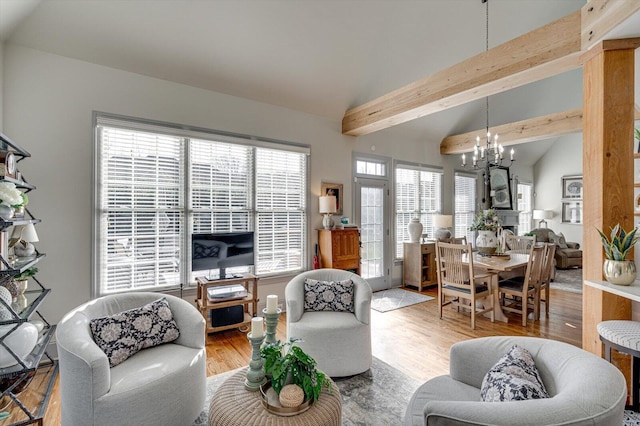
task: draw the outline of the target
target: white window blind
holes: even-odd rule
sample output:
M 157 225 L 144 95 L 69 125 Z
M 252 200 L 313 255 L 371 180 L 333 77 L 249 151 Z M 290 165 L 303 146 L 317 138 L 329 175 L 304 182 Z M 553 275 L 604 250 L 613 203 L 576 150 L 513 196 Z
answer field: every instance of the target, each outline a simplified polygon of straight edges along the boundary
M 288 145 L 259 141 L 253 147 L 248 138 L 235 142 L 227 135 L 218 138 L 195 131 L 166 127 L 156 129 L 155 125 L 123 121 L 109 117 L 103 120 L 97 116 L 96 223 L 96 281 L 94 285 L 96 295 L 134 290 L 176 287 L 186 282 L 193 282 L 189 259 L 191 234 L 236 231 L 256 231 L 255 272 L 259 275 L 273 274 L 303 270 L 305 266 L 306 230 L 307 159 L 308 149 L 295 145 Z
M 408 224 L 413 217 L 418 217 L 423 226 L 423 232 L 433 236 L 434 231 L 433 216 L 441 211 L 441 190 L 442 172 L 417 167 L 398 165 L 395 171 L 395 197 L 396 219 L 396 247 L 395 254 L 397 258 L 403 258 L 403 243 L 411 241 L 408 232 Z
M 180 263 L 182 243 L 184 235 L 184 193 L 182 189 L 184 182 L 184 138 L 113 128 L 101 128 L 99 134 L 99 163 L 98 196 L 99 200 L 98 217 L 99 228 L 98 263 L 100 294 L 105 294 L 124 291 L 178 286 L 181 281 Z
M 475 237 L 473 232 L 468 229 L 472 224 L 475 213 L 476 191 L 476 177 L 472 175 L 468 175 L 456 173 L 454 184 L 454 213 L 455 235 L 457 237 L 467 236 L 467 242 L 473 242 Z
M 517 209 L 519 212 L 519 221 L 518 234 L 523 235 L 531 231 L 532 217 L 532 185 L 525 183 L 518 183 L 517 188 Z

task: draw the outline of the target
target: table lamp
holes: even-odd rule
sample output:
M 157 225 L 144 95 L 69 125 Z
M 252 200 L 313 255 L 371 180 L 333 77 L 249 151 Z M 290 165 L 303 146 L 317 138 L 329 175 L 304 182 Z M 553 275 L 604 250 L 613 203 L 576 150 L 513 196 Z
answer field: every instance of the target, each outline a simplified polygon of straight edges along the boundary
M 32 242 L 38 242 L 39 240 L 34 224 L 26 224 L 28 225 L 16 226 L 14 229 L 12 236 L 12 241 L 15 255 L 19 257 L 25 257 L 32 256 L 35 252 L 35 248 Z
M 449 229 L 452 225 L 452 215 L 434 215 L 434 227 L 437 228 L 434 234 L 436 239 L 443 239 L 451 237 L 451 233 Z
M 540 220 L 538 226 L 540 228 L 544 227 L 545 228 L 547 227 L 547 223 L 546 219 L 551 219 L 553 216 L 553 211 L 551 210 L 533 210 L 533 219 Z
M 333 227 L 333 223 L 332 214 L 337 211 L 336 202 L 336 196 L 320 196 L 319 201 L 319 212 L 325 215 L 323 219 L 323 225 L 324 229 L 330 229 Z

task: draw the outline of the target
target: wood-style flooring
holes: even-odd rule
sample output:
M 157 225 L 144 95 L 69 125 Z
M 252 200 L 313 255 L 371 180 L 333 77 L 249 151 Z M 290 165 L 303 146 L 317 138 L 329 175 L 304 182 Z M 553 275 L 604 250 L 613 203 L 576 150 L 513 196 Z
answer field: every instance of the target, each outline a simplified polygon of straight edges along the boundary
M 436 376 L 448 373 L 450 346 L 456 342 L 478 337 L 497 335 L 517 335 L 541 337 L 565 342 L 581 347 L 582 307 L 582 295 L 551 289 L 550 317 L 542 316 L 540 321 L 528 321 L 527 327 L 522 327 L 519 316 L 515 314 L 507 314 L 510 320 L 508 324 L 499 322 L 492 323 L 486 318 L 478 318 L 475 330 L 471 330 L 469 313 L 459 313 L 446 306 L 442 321 L 438 316 L 437 300 L 431 301 L 384 313 L 371 311 L 373 355 L 419 381 L 425 381 Z M 245 334 L 237 330 L 209 334 L 207 341 L 207 376 L 213 375 L 246 366 L 250 357 L 251 348 Z M 58 384 L 56 384 L 44 421 L 45 426 L 60 426 L 60 405 Z M 284 340 L 286 335 L 286 324 L 284 314 L 280 319 L 277 331 L 277 337 Z M 432 288 L 422 293 L 436 297 L 436 291 Z

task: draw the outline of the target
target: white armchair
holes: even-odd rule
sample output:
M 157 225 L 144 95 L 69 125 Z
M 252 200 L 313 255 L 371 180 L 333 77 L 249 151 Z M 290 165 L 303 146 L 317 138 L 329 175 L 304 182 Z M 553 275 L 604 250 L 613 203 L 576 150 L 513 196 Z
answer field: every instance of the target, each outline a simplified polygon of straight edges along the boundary
M 287 316 L 287 338 L 299 338 L 304 340 L 298 344 L 302 349 L 316 360 L 320 370 L 332 377 L 340 377 L 358 374 L 368 370 L 372 364 L 370 314 L 370 309 L 372 294 L 369 284 L 360 276 L 348 271 L 332 269 L 319 269 L 301 273 L 290 281 L 285 288 L 285 293 Z M 312 311 L 305 311 L 305 294 L 304 283 L 307 278 L 323 281 L 338 281 L 350 279 L 354 284 L 354 312 Z
M 177 297 L 155 293 L 143 293 L 139 292 L 108 296 L 87 302 L 68 313 L 59 323 L 56 330 L 56 340 L 59 357 L 62 424 L 66 426 L 115 425 L 190 425 L 198 417 L 205 403 L 206 387 L 204 319 L 192 305 Z M 179 338 L 172 342 L 142 350 L 115 367 L 110 368 L 107 356 L 94 342 L 89 324 L 91 319 L 106 316 L 145 305 L 165 296 L 180 332 Z

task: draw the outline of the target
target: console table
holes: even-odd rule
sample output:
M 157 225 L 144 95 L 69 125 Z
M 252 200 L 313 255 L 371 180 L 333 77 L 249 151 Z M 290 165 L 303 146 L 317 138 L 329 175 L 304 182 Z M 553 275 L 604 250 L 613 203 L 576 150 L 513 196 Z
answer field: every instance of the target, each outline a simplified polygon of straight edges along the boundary
M 341 395 L 335 383 L 331 380 L 331 393 L 323 389 L 318 401 L 306 411 L 297 415 L 288 417 L 278 416 L 267 411 L 262 404 L 262 397 L 260 392 L 252 392 L 245 389 L 244 385 L 247 368 L 243 368 L 226 380 L 215 393 L 210 402 L 208 426 L 244 426 L 248 425 L 293 426 L 340 426 L 342 418 L 342 406 Z

